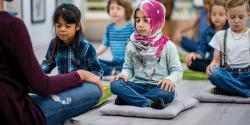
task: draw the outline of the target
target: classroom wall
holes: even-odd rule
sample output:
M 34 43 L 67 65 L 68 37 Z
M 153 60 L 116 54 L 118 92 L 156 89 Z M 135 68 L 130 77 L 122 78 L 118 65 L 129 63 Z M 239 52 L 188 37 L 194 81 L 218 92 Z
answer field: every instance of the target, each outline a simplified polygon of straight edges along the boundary
M 51 42 L 50 41 L 54 36 L 55 35 L 52 21 L 52 17 L 55 9 L 55 0 L 45 0 L 46 2 L 46 18 L 44 22 L 38 23 L 32 23 L 31 20 L 31 0 L 23 0 L 23 20 L 27 28 L 31 38 L 32 42 L 34 48 L 38 48 L 42 46 L 49 46 L 47 45 Z M 81 9 L 81 0 L 75 0 L 74 3 L 77 7 Z
M 31 0 L 23 0 L 23 20 L 26 25 L 27 29 L 28 29 L 32 42 L 33 46 L 36 47 L 37 47 L 48 44 L 50 41 L 53 35 L 52 24 L 52 16 L 55 8 L 55 4 L 54 0 L 46 0 L 46 13 L 45 22 L 37 23 L 32 23 L 31 20 Z

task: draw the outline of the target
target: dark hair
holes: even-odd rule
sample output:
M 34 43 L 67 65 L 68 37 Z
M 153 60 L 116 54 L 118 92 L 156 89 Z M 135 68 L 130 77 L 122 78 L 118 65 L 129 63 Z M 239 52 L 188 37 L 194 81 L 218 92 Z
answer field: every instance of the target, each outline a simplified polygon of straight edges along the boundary
M 61 16 L 65 22 L 69 24 L 75 24 L 79 26 L 80 26 L 80 28 L 76 33 L 74 38 L 72 42 L 73 45 L 74 43 L 74 46 L 79 47 L 80 45 L 80 37 L 83 36 L 81 25 L 81 13 L 79 9 L 74 5 L 72 4 L 64 3 L 57 7 L 56 9 L 53 16 L 53 23 L 54 27 L 55 25 L 58 21 Z M 52 48 L 51 59 L 55 59 L 54 58 L 62 40 L 56 35 L 55 39 L 52 40 Z
M 125 13 L 126 19 L 128 22 L 130 20 L 133 12 L 133 8 L 132 5 L 131 0 L 109 0 L 107 4 L 107 13 L 109 14 L 110 5 L 112 2 L 116 2 L 117 4 L 121 6 L 125 9 Z
M 215 0 L 212 2 L 214 3 L 210 5 L 208 15 L 208 19 L 209 23 L 213 29 L 214 27 L 215 29 L 214 23 L 213 25 L 211 17 L 212 15 L 212 10 L 213 6 L 217 5 L 220 6 L 224 7 L 226 12 L 226 1 L 224 0 Z M 229 26 L 228 22 L 227 20 L 224 26 L 224 28 L 230 27 Z

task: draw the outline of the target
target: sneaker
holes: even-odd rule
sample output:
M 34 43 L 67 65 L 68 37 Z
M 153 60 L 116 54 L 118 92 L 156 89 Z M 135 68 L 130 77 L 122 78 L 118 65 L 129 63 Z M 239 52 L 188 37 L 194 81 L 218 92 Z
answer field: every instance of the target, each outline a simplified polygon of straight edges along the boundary
M 149 107 L 156 109 L 162 109 L 166 107 L 168 105 L 164 104 L 164 100 L 161 98 L 158 99 L 158 100 L 149 104 Z
M 122 98 L 116 97 L 115 102 L 116 105 L 129 105 L 129 104 L 121 99 Z
M 213 87 L 215 88 L 211 88 L 210 93 L 214 94 L 223 95 L 235 95 L 224 90 L 217 87 Z

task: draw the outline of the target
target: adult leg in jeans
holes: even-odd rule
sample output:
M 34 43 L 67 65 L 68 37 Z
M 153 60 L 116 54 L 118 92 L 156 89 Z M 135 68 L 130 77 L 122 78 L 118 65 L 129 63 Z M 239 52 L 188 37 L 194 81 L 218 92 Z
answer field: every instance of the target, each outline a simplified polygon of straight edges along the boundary
M 111 83 L 111 92 L 116 95 L 124 101 L 128 103 L 129 104 L 140 107 L 144 107 L 148 106 L 151 101 L 152 100 L 150 100 L 139 93 L 147 92 L 144 85 L 146 84 L 134 83 L 130 82 L 126 83 L 124 80 L 120 79 L 118 80 L 116 80 Z M 127 84 L 135 84 L 137 85 L 136 90 L 134 88 L 136 87 L 131 87 Z
M 78 87 L 66 90 L 57 94 L 46 97 L 40 96 L 34 95 L 36 96 L 32 96 L 33 100 L 36 102 L 43 112 L 44 113 L 47 120 L 48 125 L 57 125 L 66 120 L 73 117 L 88 111 L 92 109 L 98 102 L 101 96 L 101 92 L 100 90 L 96 84 L 85 82 L 87 83 L 85 83 Z
M 211 77 L 210 75 L 209 79 L 213 85 L 214 85 L 225 91 L 229 92 L 233 94 L 238 94 L 243 96 L 248 97 L 250 96 L 250 90 L 248 89 L 246 84 L 240 81 L 236 78 L 233 77 L 228 71 L 223 68 L 221 68 L 213 67 Z
M 181 47 L 188 51 L 189 52 L 196 52 L 196 51 L 198 47 L 199 43 L 189 39 L 190 38 L 184 37 L 182 37 L 181 40 Z
M 197 59 L 191 62 L 193 63 L 189 66 L 187 67 L 190 69 L 196 71 L 206 72 L 206 67 L 210 64 L 211 60 L 201 59 Z

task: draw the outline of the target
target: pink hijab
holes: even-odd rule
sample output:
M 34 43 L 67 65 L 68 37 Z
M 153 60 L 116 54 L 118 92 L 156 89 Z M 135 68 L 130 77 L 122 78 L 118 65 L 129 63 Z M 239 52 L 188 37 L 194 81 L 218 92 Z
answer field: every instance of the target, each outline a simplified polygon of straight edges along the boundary
M 145 37 L 140 36 L 140 35 L 138 32 L 134 33 L 131 35 L 131 39 L 132 41 L 135 40 L 144 43 L 150 43 L 154 44 L 150 47 L 158 47 L 156 54 L 157 57 L 159 57 L 165 45 L 169 39 L 167 36 L 162 35 L 162 30 L 165 23 L 165 18 L 166 10 L 164 6 L 159 2 L 155 0 L 142 0 L 141 4 L 136 8 L 136 10 L 140 9 L 147 18 L 148 18 L 151 28 L 151 30 L 150 35 L 149 35 Z M 134 15 L 136 12 L 135 10 Z

